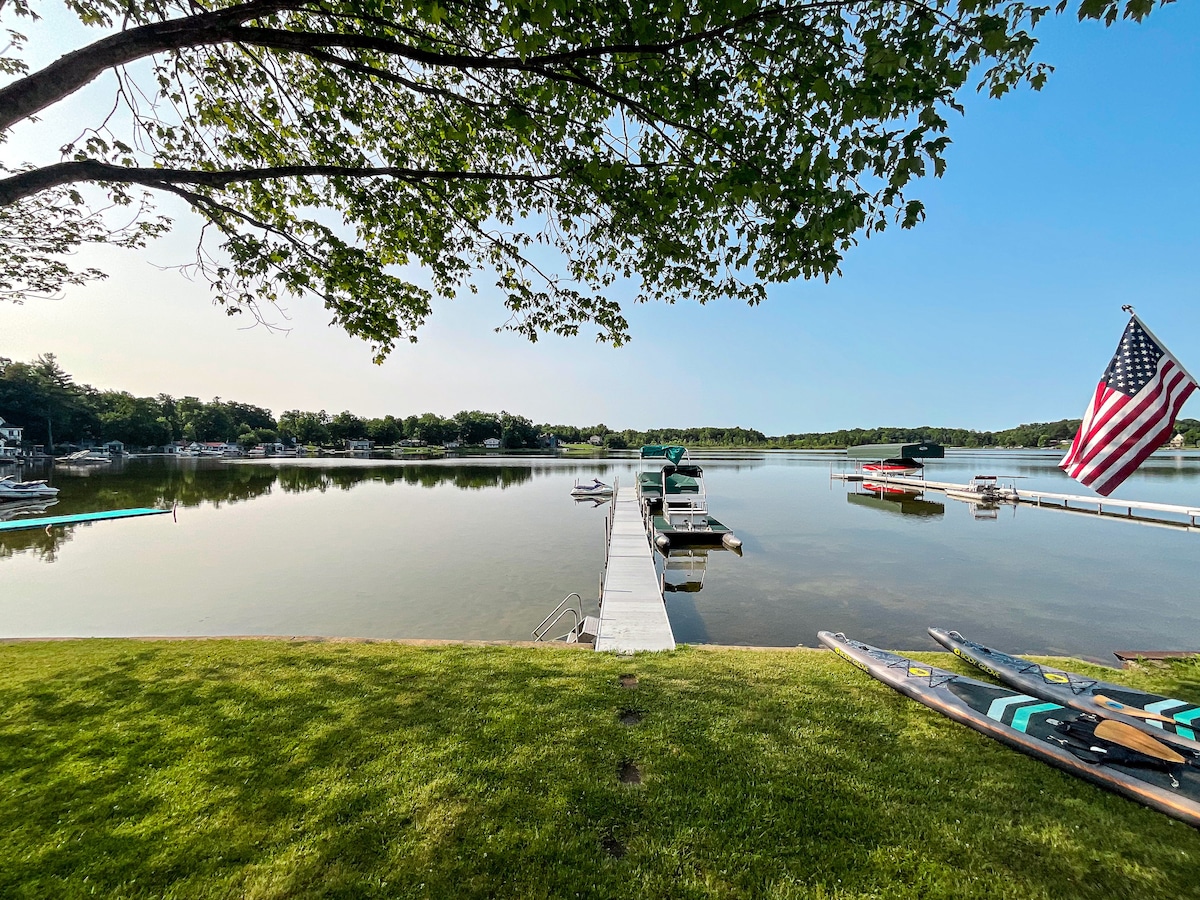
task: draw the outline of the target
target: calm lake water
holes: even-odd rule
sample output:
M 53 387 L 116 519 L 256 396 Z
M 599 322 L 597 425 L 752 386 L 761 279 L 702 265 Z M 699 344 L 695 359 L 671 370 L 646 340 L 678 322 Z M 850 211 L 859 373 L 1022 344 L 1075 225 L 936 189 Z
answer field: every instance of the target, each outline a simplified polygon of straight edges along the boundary
M 531 629 L 571 590 L 594 602 L 602 566 L 605 505 L 577 504 L 568 496 L 575 479 L 630 480 L 644 465 L 633 459 L 492 459 L 397 463 L 360 460 L 296 460 L 256 463 L 144 459 L 88 470 L 57 468 L 47 475 L 62 492 L 52 514 L 178 503 L 178 514 L 0 536 L 0 636 L 309 635 L 397 638 L 528 639 Z M 1006 650 L 1077 655 L 1111 663 L 1113 649 L 1200 649 L 1197 591 L 1200 533 L 1030 507 L 1001 507 L 994 518 L 977 518 L 968 505 L 929 491 L 924 502 L 884 503 L 830 477 L 844 462 L 829 453 L 694 454 L 705 470 L 711 512 L 744 539 L 744 556 L 715 550 L 704 558 L 671 560 L 667 606 L 678 642 L 814 646 L 818 629 L 839 630 L 869 642 L 902 649 L 933 649 L 926 626 L 946 626 Z M 1089 494 L 1057 470 L 1058 452 L 955 452 L 926 466 L 929 479 L 962 482 L 977 474 L 1020 476 L 1019 487 Z M 1157 455 L 1116 492 L 1120 497 L 1200 506 L 1200 456 Z

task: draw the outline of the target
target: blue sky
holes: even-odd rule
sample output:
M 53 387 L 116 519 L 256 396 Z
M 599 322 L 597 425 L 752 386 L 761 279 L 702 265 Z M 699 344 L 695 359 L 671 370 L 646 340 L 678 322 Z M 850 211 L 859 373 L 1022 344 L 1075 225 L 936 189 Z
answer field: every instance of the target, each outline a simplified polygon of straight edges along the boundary
M 1178 2 L 1154 12 L 1145 23 L 1104 27 L 1062 16 L 1039 27 L 1040 58 L 1057 67 L 1043 92 L 1020 91 L 999 101 L 965 93 L 966 117 L 952 116 L 947 175 L 926 181 L 914 193 L 926 202 L 927 220 L 911 232 L 894 229 L 863 242 L 846 257 L 841 279 L 773 286 L 761 308 L 726 303 L 628 308 L 633 342 L 617 350 L 589 339 L 546 338 L 532 345 L 516 335 L 492 331 L 507 318 L 499 299 L 487 293 L 438 305 L 417 346 L 401 345 L 383 366 L 373 366 L 367 346 L 331 328 L 317 302 L 293 301 L 286 334 L 252 327 L 213 308 L 206 287 L 160 268 L 186 261 L 195 232 L 190 221 L 144 252 L 88 251 L 112 275 L 106 283 L 68 291 L 61 300 L 0 305 L 0 355 L 21 360 L 52 351 L 78 380 L 103 388 L 235 399 L 273 408 L 349 409 L 367 416 L 505 409 L 538 421 L 627 427 L 741 425 L 776 434 L 862 426 L 927 424 L 992 429 L 1080 415 L 1125 326 L 1121 305 L 1128 302 L 1186 366 L 1200 376 L 1200 308 L 1198 296 L 1200 192 L 1200 6 Z M 57 112 L 0 150 L 6 163 L 25 158 L 70 130 L 71 115 Z M 94 101 L 82 93 L 71 102 L 81 108 Z M 1194 398 L 1182 415 L 1200 416 Z

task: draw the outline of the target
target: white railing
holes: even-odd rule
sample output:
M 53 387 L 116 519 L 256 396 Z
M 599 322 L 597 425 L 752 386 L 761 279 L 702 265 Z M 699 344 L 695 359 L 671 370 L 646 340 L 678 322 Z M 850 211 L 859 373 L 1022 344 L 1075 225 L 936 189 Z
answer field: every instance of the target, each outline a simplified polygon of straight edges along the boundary
M 574 617 L 574 624 L 569 634 L 577 631 L 584 618 L 582 610 L 582 600 L 578 592 L 573 592 L 564 598 L 546 618 L 533 630 L 532 634 L 534 641 L 543 641 L 546 636 L 565 615 L 569 614 Z M 576 602 L 576 608 L 568 605 L 573 597 Z

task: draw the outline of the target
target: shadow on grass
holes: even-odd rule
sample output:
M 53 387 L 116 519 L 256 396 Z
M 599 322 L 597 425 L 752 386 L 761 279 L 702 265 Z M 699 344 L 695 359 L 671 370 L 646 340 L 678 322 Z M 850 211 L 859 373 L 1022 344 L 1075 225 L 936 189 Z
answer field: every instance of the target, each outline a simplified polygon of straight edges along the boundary
M 1187 828 L 1011 752 L 894 694 L 827 654 L 691 652 L 626 659 L 570 651 L 239 642 L 152 644 L 89 642 L 2 648 L 6 675 L 0 682 L 0 815 L 15 826 L 0 832 L 0 895 L 22 897 L 116 896 L 139 897 L 684 897 L 893 896 L 962 897 L 1185 896 L 1200 864 L 1200 836 Z M 637 728 L 620 724 L 631 698 L 619 677 L 637 675 Z M 636 764 L 641 784 L 620 784 L 625 762 Z

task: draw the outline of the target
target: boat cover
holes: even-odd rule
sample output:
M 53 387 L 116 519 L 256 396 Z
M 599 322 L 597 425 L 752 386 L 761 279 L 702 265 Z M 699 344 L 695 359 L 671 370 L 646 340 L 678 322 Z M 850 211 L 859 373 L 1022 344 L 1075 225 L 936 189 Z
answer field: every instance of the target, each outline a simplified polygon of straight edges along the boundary
M 678 465 L 686 452 L 686 448 L 679 445 L 644 445 L 641 449 L 641 458 L 666 458 L 672 463 Z
M 883 460 L 892 459 L 944 458 L 944 446 L 930 442 L 914 443 L 872 444 L 847 447 L 846 454 L 848 458 Z

